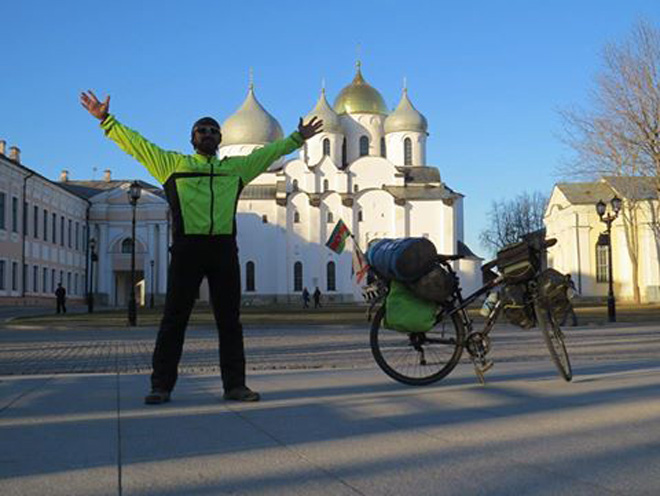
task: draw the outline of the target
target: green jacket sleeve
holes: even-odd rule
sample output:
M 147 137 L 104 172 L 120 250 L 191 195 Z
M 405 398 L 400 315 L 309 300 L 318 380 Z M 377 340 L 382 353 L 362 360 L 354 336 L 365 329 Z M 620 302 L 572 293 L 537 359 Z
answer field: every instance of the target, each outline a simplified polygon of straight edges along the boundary
M 247 184 L 260 174 L 267 170 L 270 165 L 279 158 L 292 152 L 300 147 L 304 142 L 303 138 L 298 132 L 294 132 L 285 139 L 278 140 L 254 151 L 249 155 L 241 157 L 233 157 L 229 158 L 229 166 L 235 169 L 237 174 L 241 177 L 243 184 Z
M 179 154 L 175 152 L 169 152 L 162 149 L 147 140 L 137 132 L 125 126 L 116 120 L 113 115 L 109 115 L 100 125 L 105 131 L 106 135 L 111 139 L 123 150 L 138 160 L 161 184 L 165 182 L 169 176 L 175 169 Z

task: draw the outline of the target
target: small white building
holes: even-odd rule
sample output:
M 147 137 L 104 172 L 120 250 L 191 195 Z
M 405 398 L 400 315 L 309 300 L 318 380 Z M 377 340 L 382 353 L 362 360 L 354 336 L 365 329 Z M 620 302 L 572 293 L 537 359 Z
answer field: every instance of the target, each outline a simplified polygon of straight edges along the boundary
M 638 282 L 642 302 L 660 302 L 660 250 L 657 226 L 658 196 L 653 182 L 650 178 L 628 177 L 607 177 L 597 182 L 565 183 L 557 184 L 553 189 L 544 217 L 548 238 L 558 238 L 558 243 L 548 251 L 548 265 L 564 273 L 570 273 L 580 294 L 584 297 L 606 297 L 608 292 L 608 247 L 602 234 L 607 228 L 596 212 L 596 204 L 600 199 L 609 205 L 612 198 L 616 196 L 622 199 L 624 206 L 618 217 L 613 221 L 611 238 L 612 250 L 613 288 L 617 300 L 633 300 L 634 296 L 632 265 L 629 245 L 624 226 L 624 216 L 630 217 L 630 204 L 636 205 L 637 239 L 639 253 Z

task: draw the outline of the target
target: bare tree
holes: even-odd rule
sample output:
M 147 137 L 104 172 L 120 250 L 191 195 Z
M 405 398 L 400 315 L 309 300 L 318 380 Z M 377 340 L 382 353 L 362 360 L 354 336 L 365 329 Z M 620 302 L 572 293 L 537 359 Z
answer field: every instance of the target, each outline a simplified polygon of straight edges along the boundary
M 548 198 L 539 192 L 529 193 L 525 192 L 510 200 L 493 201 L 488 216 L 489 226 L 480 232 L 480 243 L 492 253 L 494 253 L 506 245 L 520 241 L 524 235 L 544 228 L 543 218 Z
M 561 112 L 564 125 L 564 141 L 575 153 L 575 159 L 559 171 L 565 176 L 598 177 L 606 176 L 645 177 L 654 181 L 656 194 L 660 194 L 660 31 L 649 23 L 641 21 L 634 27 L 629 38 L 623 42 L 606 46 L 603 53 L 604 68 L 597 78 L 591 96 L 591 110 L 572 109 Z M 629 188 L 628 195 L 623 198 L 622 217 L 632 268 L 635 302 L 640 302 L 639 280 L 639 230 L 640 208 L 642 198 Z M 660 202 L 656 202 L 651 208 L 648 220 L 655 235 L 656 248 L 660 254 L 660 225 L 656 222 L 660 217 Z

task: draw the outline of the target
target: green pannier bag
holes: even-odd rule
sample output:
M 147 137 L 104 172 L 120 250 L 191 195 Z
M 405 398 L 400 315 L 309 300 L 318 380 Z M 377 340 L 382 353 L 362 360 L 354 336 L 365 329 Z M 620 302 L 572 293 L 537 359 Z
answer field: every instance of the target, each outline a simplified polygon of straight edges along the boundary
M 434 326 L 438 307 L 436 303 L 419 298 L 413 292 L 408 289 L 404 283 L 392 280 L 390 284 L 390 288 L 385 305 L 386 310 L 385 312 L 384 327 L 403 332 L 425 332 L 429 330 Z

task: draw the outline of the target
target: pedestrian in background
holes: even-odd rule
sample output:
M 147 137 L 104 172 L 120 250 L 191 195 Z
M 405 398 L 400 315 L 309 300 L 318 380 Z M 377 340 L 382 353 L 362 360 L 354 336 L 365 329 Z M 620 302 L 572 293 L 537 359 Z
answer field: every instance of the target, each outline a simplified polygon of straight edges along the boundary
M 66 300 L 66 289 L 63 287 L 61 281 L 57 287 L 55 291 L 56 301 L 56 313 L 58 314 L 62 313 L 66 313 L 66 308 L 65 304 Z
M 303 308 L 307 308 L 309 307 L 310 295 L 306 287 L 303 290 L 302 294 L 303 304 Z
M 321 307 L 320 300 L 321 296 L 321 292 L 319 288 L 317 286 L 313 294 L 314 304 L 314 308 L 318 308 Z

